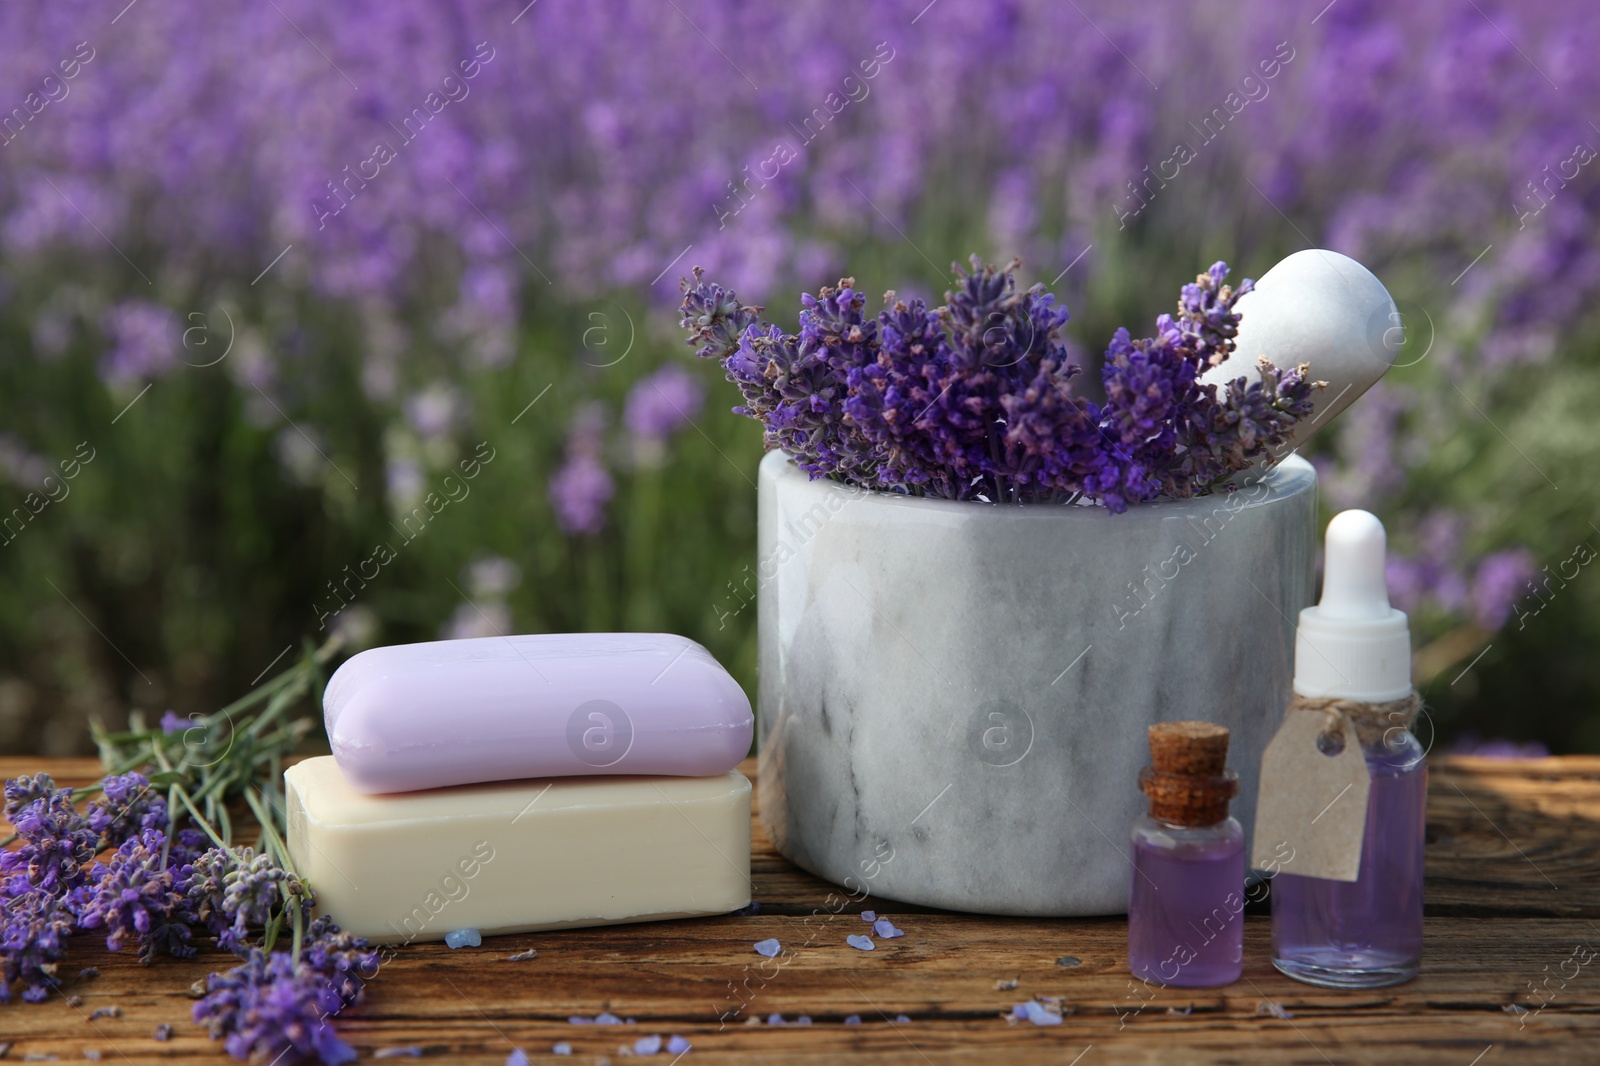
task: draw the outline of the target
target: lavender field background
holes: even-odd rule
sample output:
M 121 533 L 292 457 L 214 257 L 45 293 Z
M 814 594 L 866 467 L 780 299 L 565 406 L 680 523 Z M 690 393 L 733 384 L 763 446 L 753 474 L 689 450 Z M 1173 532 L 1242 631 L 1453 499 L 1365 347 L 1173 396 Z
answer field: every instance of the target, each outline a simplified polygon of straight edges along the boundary
M 729 412 L 736 392 L 684 345 L 674 320 L 678 278 L 699 264 L 790 325 L 799 295 L 851 274 L 865 291 L 942 296 L 953 259 L 1019 257 L 1072 311 L 1066 334 L 1091 372 L 1118 325 L 1140 333 L 1192 276 L 1219 258 L 1253 278 L 1291 251 L 1323 245 L 1363 260 L 1386 282 L 1402 310 L 1404 339 L 1388 378 L 1308 449 L 1322 475 L 1324 513 L 1362 505 L 1390 526 L 1395 601 L 1413 614 L 1419 673 L 1440 748 L 1491 739 L 1600 752 L 1600 566 L 1600 357 L 1600 10 L 1586 0 L 1155 4 L 1074 0 L 738 3 L 732 0 L 209 4 L 186 0 L 0 6 L 0 752 L 87 751 L 89 720 L 215 708 L 293 647 L 338 628 L 369 644 L 515 631 L 666 628 L 700 639 L 750 687 L 755 666 L 755 479 L 760 427 Z

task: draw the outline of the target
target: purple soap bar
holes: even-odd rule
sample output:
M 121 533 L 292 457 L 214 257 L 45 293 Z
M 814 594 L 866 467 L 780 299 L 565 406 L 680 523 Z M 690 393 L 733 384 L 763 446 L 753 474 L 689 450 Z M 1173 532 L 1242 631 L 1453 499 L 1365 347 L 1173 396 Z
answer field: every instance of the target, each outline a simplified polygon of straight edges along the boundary
M 442 641 L 370 649 L 353 656 L 334 673 L 324 693 L 325 722 L 336 763 L 352 787 L 367 793 L 400 792 L 508 779 L 612 774 L 716 777 L 734 768 L 749 750 L 754 723 L 744 691 L 704 647 L 686 638 L 669 634 L 604 633 L 527 635 Z

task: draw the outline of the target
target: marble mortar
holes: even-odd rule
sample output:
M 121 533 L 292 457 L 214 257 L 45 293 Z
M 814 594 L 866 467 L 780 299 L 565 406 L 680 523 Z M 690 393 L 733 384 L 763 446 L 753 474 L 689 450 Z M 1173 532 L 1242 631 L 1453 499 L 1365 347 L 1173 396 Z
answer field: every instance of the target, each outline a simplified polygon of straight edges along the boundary
M 1075 916 L 1122 913 L 1129 889 L 1128 833 L 1146 802 L 1136 782 L 1148 760 L 1147 725 L 1193 717 L 1218 722 L 1233 731 L 1229 762 L 1242 779 L 1233 810 L 1250 838 L 1258 762 L 1290 696 L 1295 617 L 1313 600 L 1316 478 L 1310 464 L 1292 455 L 1261 481 L 1230 494 L 1144 504 L 1115 516 L 1096 506 L 1007 506 L 908 498 L 810 480 L 779 451 L 761 463 L 759 478 L 759 810 L 778 849 L 801 867 L 850 889 L 911 903 L 992 914 Z

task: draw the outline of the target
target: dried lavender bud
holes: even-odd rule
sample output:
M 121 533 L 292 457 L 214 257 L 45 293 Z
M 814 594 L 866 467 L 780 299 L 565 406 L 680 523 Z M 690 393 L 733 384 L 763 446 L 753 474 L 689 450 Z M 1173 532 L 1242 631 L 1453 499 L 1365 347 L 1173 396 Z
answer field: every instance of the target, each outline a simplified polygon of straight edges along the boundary
M 365 939 L 346 932 L 330 919 L 321 916 L 310 923 L 300 957 L 301 968 L 318 976 L 327 983 L 343 1006 L 353 1005 L 361 1000 L 365 982 L 376 977 L 380 963 L 379 955 L 371 950 Z
M 274 912 L 290 897 L 304 898 L 307 894 L 302 882 L 267 855 L 257 855 L 251 847 L 225 849 L 211 848 L 195 859 L 188 873 L 185 896 L 197 919 L 205 924 L 221 948 L 236 951 L 248 946 L 251 929 L 265 927 Z

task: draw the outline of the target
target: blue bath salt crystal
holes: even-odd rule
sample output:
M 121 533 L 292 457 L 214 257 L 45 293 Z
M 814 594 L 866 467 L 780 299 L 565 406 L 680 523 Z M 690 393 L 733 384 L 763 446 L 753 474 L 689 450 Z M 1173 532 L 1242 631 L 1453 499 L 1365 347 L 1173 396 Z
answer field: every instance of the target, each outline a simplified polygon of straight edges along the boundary
M 482 939 L 480 932 L 476 929 L 469 928 L 451 931 L 445 935 L 445 944 L 452 949 L 457 949 L 464 946 L 477 947 L 481 945 Z
M 572 1045 L 564 1040 L 556 1043 L 552 1047 L 552 1054 L 562 1056 L 568 1056 L 572 1054 Z
M 859 1015 L 852 1014 L 843 1019 L 843 1025 L 858 1025 L 862 1024 L 861 1019 Z
M 681 1055 L 688 1051 L 691 1046 L 690 1041 L 680 1035 L 672 1035 L 668 1041 L 666 1047 L 668 1052 L 675 1055 Z
M 870 951 L 875 950 L 875 946 L 870 937 L 858 934 L 852 934 L 845 939 L 849 945 L 863 951 Z
M 754 943 L 753 947 L 756 952 L 766 957 L 773 957 L 777 955 L 781 949 L 780 942 L 775 938 L 771 938 Z
M 634 1055 L 655 1055 L 662 1049 L 663 1040 L 660 1034 L 637 1038 L 633 1046 Z
M 874 922 L 877 917 L 876 912 L 872 910 L 866 910 L 860 913 L 861 920 L 870 923 Z
M 530 1066 L 530 1060 L 524 1051 L 519 1048 L 515 1048 L 507 1057 L 505 1066 Z
M 881 938 L 896 938 L 904 935 L 902 931 L 893 925 L 888 918 L 879 918 L 873 924 L 874 932 Z

